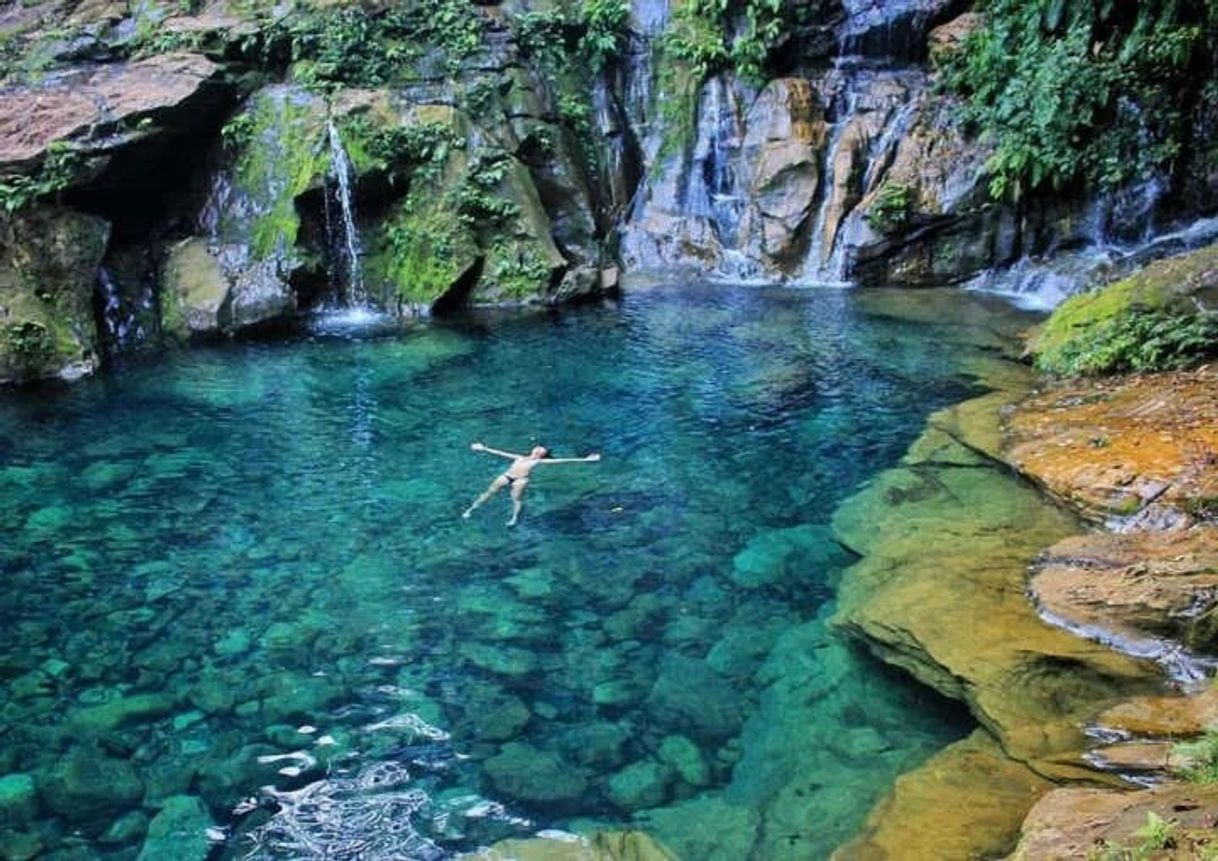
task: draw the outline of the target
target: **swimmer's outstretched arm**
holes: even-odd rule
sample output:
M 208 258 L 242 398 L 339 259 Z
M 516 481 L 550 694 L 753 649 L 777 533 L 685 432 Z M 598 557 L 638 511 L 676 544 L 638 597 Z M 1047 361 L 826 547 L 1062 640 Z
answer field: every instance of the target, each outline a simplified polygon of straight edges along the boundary
M 598 462 L 601 458 L 600 453 L 593 453 L 581 458 L 545 458 L 538 461 L 538 465 L 548 464 L 577 463 Z
M 484 452 L 511 459 L 520 459 L 525 457 L 525 455 L 517 454 L 488 447 L 480 442 L 473 442 L 470 447 L 473 451 Z

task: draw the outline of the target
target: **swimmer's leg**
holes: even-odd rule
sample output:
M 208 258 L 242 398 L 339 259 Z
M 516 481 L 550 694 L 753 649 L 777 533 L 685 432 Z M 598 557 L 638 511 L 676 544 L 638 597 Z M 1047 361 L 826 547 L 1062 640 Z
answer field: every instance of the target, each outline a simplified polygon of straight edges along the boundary
M 461 516 L 467 520 L 475 510 L 491 498 L 500 490 L 509 483 L 507 478 L 500 474 L 491 482 L 486 491 L 481 494 L 469 507 Z
M 511 497 L 513 505 L 513 510 L 511 518 L 507 523 L 508 526 L 514 526 L 517 522 L 523 506 L 522 497 L 525 489 L 528 483 L 528 479 L 519 479 L 513 483 L 511 490 Z

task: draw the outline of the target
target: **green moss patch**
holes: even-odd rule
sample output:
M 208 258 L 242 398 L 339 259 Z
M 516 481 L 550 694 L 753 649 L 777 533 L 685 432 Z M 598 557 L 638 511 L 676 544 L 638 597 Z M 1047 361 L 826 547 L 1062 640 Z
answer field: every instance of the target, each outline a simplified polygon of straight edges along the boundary
M 286 87 L 262 90 L 255 96 L 242 120 L 242 147 L 236 162 L 237 187 L 251 201 L 254 218 L 250 225 L 231 225 L 238 233 L 247 234 L 255 260 L 286 255 L 295 244 L 300 224 L 295 202 L 299 195 L 322 181 L 329 167 L 329 151 L 325 139 L 327 116 L 323 100 Z
M 1191 253 L 1153 263 L 1135 275 L 1099 290 L 1073 297 L 1062 304 L 1044 324 L 1031 345 L 1038 369 L 1054 374 L 1069 375 L 1180 369 L 1218 353 L 1218 244 Z

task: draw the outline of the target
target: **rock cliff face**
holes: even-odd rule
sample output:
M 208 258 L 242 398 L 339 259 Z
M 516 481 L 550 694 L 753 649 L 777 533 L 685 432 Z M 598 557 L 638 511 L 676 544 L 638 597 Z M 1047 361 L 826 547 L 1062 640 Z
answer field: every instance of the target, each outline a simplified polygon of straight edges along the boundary
M 615 289 L 622 269 L 667 277 L 680 270 L 727 276 L 926 285 L 963 282 L 1027 254 L 1084 244 L 1114 219 L 1138 221 L 1136 208 L 1091 202 L 1015 208 L 992 203 L 985 190 L 986 146 L 965 140 L 950 102 L 933 88 L 937 59 L 954 50 L 979 19 L 951 0 L 882 4 L 820 0 L 791 7 L 789 31 L 770 36 L 760 66 L 737 58 L 700 65 L 674 46 L 671 33 L 690 24 L 688 4 L 635 0 L 601 13 L 533 0 L 474 5 L 456 0 L 418 0 L 400 7 L 215 2 L 127 7 L 81 0 L 57 0 L 0 12 L 0 187 L 7 233 L 0 268 L 20 270 L 17 238 L 30 218 L 101 219 L 108 231 L 98 261 L 74 260 L 74 284 L 53 287 L 93 297 L 73 308 L 16 292 L 16 275 L 7 278 L 4 324 L 11 333 L 52 325 L 56 346 L 36 361 L 14 354 L 14 335 L 0 343 L 5 380 L 76 375 L 125 350 L 276 325 L 315 307 L 366 303 L 396 314 L 441 312 L 467 305 L 563 302 Z
M 551 6 L 478 6 L 450 0 L 426 0 L 400 8 L 344 8 L 323 4 L 146 4 L 138 9 L 66 0 L 2 12 L 4 43 L 0 79 L 0 181 L 5 239 L 0 256 L 0 380 L 87 374 L 109 355 L 160 343 L 226 334 L 284 322 L 300 311 L 322 306 L 370 305 L 398 315 L 446 310 L 464 305 L 566 301 L 616 288 L 612 209 L 633 195 L 640 168 L 609 61 L 602 73 L 576 60 L 588 25 Z M 625 39 L 623 24 L 609 38 Z

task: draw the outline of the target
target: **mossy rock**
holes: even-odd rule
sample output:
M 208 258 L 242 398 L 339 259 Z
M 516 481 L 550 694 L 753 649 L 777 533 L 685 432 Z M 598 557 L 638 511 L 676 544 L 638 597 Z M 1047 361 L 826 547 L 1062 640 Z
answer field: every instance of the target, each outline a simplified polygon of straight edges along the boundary
M 73 379 L 97 369 L 97 335 L 92 302 L 98 270 L 109 239 L 109 224 L 100 218 L 60 209 L 38 208 L 11 215 L 0 215 L 0 308 L 0 383 L 56 377 Z
M 468 162 L 464 152 L 454 151 L 437 173 L 420 176 L 406 199 L 398 204 L 372 237 L 366 268 L 369 284 L 384 284 L 386 305 L 431 308 L 454 290 L 460 291 L 476 278 L 483 259 L 472 228 L 448 201 L 446 191 L 463 180 Z
M 216 333 L 222 328 L 221 316 L 229 296 L 230 284 L 222 271 L 218 260 L 210 253 L 203 239 L 190 239 L 172 249 L 166 264 L 164 286 L 162 297 L 162 329 L 164 333 L 179 340 L 186 340 L 193 334 Z
M 295 205 L 297 197 L 322 183 L 330 165 L 327 135 L 328 112 L 324 99 L 301 88 L 284 85 L 265 88 L 252 96 L 245 110 L 226 126 L 226 135 L 236 152 L 232 177 L 236 203 L 225 208 L 220 223 L 221 238 L 228 242 L 248 242 L 254 260 L 289 256 L 295 246 L 301 222 Z
M 1098 290 L 1069 298 L 1045 322 L 1029 346 L 1039 370 L 1060 375 L 1097 374 L 1130 371 L 1152 371 L 1184 368 L 1218 353 L 1218 244 L 1151 264 L 1134 275 Z

